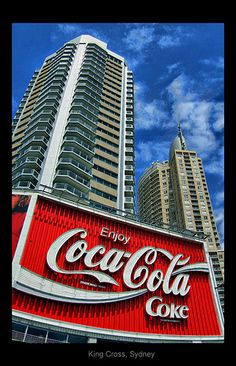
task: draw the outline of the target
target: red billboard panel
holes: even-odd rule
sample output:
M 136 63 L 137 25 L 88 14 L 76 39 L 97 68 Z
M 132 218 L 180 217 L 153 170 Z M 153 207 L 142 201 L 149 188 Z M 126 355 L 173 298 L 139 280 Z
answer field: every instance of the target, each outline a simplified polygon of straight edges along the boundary
M 123 337 L 147 339 L 167 339 L 175 337 L 184 339 L 214 337 L 222 336 L 222 324 L 212 284 L 208 260 L 202 242 L 171 235 L 114 217 L 87 209 L 71 207 L 42 197 L 38 197 L 27 236 L 14 280 L 13 298 L 12 302 L 14 310 L 45 321 L 73 329 L 101 334 L 115 335 Z
M 24 195 L 12 195 L 12 257 L 14 256 L 16 247 L 18 242 L 23 225 L 30 200 L 30 196 Z

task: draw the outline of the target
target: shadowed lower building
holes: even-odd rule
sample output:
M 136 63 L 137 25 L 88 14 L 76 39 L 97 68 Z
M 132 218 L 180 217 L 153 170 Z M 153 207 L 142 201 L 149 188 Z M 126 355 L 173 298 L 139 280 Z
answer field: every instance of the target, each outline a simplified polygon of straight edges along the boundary
M 171 225 L 175 225 L 180 228 L 203 233 L 207 235 L 206 241 L 211 258 L 216 280 L 216 284 L 221 302 L 223 308 L 224 306 L 224 291 L 223 287 L 224 277 L 224 251 L 222 250 L 208 188 L 201 158 L 197 154 L 195 151 L 187 149 L 187 145 L 179 123 L 178 132 L 170 147 L 169 160 L 162 163 L 158 162 L 153 163 L 143 174 L 140 178 L 138 186 L 138 213 L 141 219 L 158 226 L 158 222 L 168 223 Z
M 151 223 L 157 223 L 158 221 L 166 223 L 170 223 L 169 214 L 169 173 L 170 169 L 168 161 L 162 163 L 158 162 L 154 162 L 145 172 L 140 179 L 139 183 L 138 192 L 138 201 L 139 217 L 145 221 L 146 219 Z

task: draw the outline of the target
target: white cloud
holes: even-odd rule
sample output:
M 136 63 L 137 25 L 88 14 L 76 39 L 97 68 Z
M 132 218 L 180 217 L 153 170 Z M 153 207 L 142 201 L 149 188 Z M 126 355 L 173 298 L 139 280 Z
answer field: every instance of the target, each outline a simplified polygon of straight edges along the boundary
M 177 77 L 168 85 L 166 89 L 172 103 L 172 118 L 176 125 L 180 120 L 187 143 L 189 149 L 197 150 L 197 152 L 203 159 L 208 157 L 219 148 L 220 143 L 216 137 L 215 131 L 221 131 L 223 128 L 223 103 L 217 103 L 203 99 L 195 92 L 193 92 L 194 81 L 192 80 L 186 75 L 183 73 Z
M 161 122 L 167 118 L 167 114 L 163 109 L 160 101 L 159 101 L 155 99 L 150 102 L 144 102 L 140 100 L 136 105 L 135 108 L 135 112 L 136 116 L 135 123 L 136 129 L 151 129 L 151 128 L 160 126 Z
M 160 48 L 162 49 L 174 47 L 177 47 L 186 43 L 187 40 L 191 37 L 192 37 L 192 33 L 189 30 L 187 25 L 182 25 L 182 26 L 174 24 L 170 25 L 163 25 L 160 29 L 166 33 L 161 35 L 160 35 L 157 43 Z
M 208 66 L 217 68 L 218 69 L 224 69 L 224 58 L 222 57 L 218 57 L 216 58 L 202 59 L 199 61 L 200 63 Z
M 182 73 L 176 77 L 166 88 L 171 98 L 174 102 L 191 101 L 195 100 L 197 98 L 197 94 L 192 92 L 191 89 L 193 82 L 189 77 L 183 73 Z
M 128 53 L 126 56 L 129 65 L 133 70 L 145 61 L 152 48 L 157 48 L 164 49 L 179 46 L 187 42 L 186 41 L 192 34 L 188 31 L 186 26 L 171 25 L 167 25 L 159 23 L 136 23 L 130 24 L 126 24 L 127 31 L 125 35 L 126 36 L 121 39 Z
M 155 27 L 152 25 L 145 25 L 133 28 L 127 32 L 126 36 L 122 39 L 127 49 L 130 50 L 140 53 L 144 50 L 149 47 L 150 43 L 152 43 L 154 39 L 154 33 Z
M 164 35 L 163 37 L 162 35 L 158 41 L 158 44 L 160 48 L 167 48 L 175 46 L 179 46 L 181 43 L 180 38 L 176 36 Z
M 85 23 L 59 23 L 61 24 L 57 24 L 56 32 L 55 30 L 52 34 L 51 37 L 52 41 L 57 40 L 61 37 L 61 35 L 67 36 L 71 39 L 78 37 L 83 34 L 87 34 L 99 39 L 103 41 L 104 42 L 109 43 L 109 38 L 106 33 L 97 30 L 96 27 L 92 27 Z
M 212 130 L 209 122 L 212 108 L 212 104 L 203 100 L 203 101 L 196 102 L 192 103 L 192 107 L 189 116 L 188 120 L 186 120 L 186 124 L 188 121 L 188 138 L 190 147 L 197 151 L 203 158 L 203 153 L 208 154 L 213 151 L 218 147 L 218 142 Z
M 215 151 L 214 157 L 210 160 L 204 165 L 205 171 L 206 173 L 211 174 L 217 175 L 221 180 L 223 183 L 224 177 L 224 147 L 221 147 L 221 148 Z
M 155 24 L 150 24 L 135 23 L 127 26 L 127 31 L 125 35 L 121 40 L 123 44 L 124 48 L 127 52 L 125 58 L 127 61 L 129 68 L 134 71 L 140 64 L 144 63 L 146 59 L 151 45 L 155 39 Z
M 66 36 L 70 36 L 71 38 L 71 39 L 76 37 L 82 34 L 82 29 L 80 24 L 76 24 L 60 23 L 62 24 L 57 24 L 57 25 L 56 29 L 52 32 L 51 36 L 51 40 L 54 41 L 58 40 L 61 36 L 62 34 Z
M 147 130 L 158 126 L 168 119 L 168 114 L 164 107 L 162 100 L 154 99 L 150 101 L 146 101 L 145 95 L 147 91 L 147 87 L 143 82 L 135 83 L 135 129 L 145 129 Z
M 214 206 L 215 204 L 214 213 L 216 222 L 219 234 L 221 240 L 221 244 L 224 240 L 224 190 L 223 190 L 216 192 L 214 198 Z
M 142 170 L 145 170 L 149 164 L 150 164 L 155 161 L 161 161 L 161 162 L 168 159 L 169 153 L 170 144 L 169 141 L 165 141 L 149 140 L 150 141 L 142 142 L 138 143 L 135 153 L 135 158 L 137 163 L 143 162 L 147 163 L 149 163 L 145 165 L 146 167 Z
M 180 67 L 180 62 L 175 63 L 170 65 L 167 65 L 168 74 L 171 74 L 172 72 Z
M 215 197 L 215 203 L 216 205 L 220 205 L 223 204 L 224 200 L 224 191 L 225 190 L 216 192 Z
M 215 131 L 222 131 L 224 128 L 224 103 L 216 103 L 214 106 L 213 116 L 214 120 L 213 127 Z
M 145 61 L 145 55 L 143 54 L 134 55 L 134 56 L 129 54 L 124 58 L 126 58 L 128 67 L 130 70 L 135 71 L 136 68 Z
M 81 32 L 81 26 L 78 24 L 58 24 L 58 31 L 63 33 L 65 34 L 69 34 L 69 35 L 79 32 Z
M 220 208 L 214 209 L 214 214 L 218 231 L 220 238 L 221 242 L 225 241 L 224 240 L 224 210 L 221 206 Z

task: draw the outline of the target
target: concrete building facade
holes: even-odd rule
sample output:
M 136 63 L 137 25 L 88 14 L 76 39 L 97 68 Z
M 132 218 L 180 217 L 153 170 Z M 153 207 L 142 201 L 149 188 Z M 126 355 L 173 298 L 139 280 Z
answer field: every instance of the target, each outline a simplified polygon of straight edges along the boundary
M 45 189 L 49 191 L 62 191 L 73 198 L 93 201 L 99 206 L 106 206 L 134 213 L 134 142 L 133 77 L 132 73 L 128 68 L 124 58 L 107 49 L 106 43 L 88 35 L 82 35 L 67 43 L 54 53 L 46 58 L 41 68 L 34 73 L 14 119 L 13 124 L 12 148 L 13 154 L 13 188 Z
M 139 181 L 138 190 L 138 212 L 140 216 L 158 225 L 158 221 L 196 232 L 200 232 L 206 235 L 206 242 L 211 258 L 215 276 L 218 291 L 222 306 L 224 306 L 224 291 L 223 287 L 224 277 L 224 252 L 221 247 L 220 241 L 209 192 L 201 158 L 197 156 L 196 152 L 188 149 L 180 125 L 178 126 L 178 134 L 170 146 L 169 160 L 162 163 L 156 162 L 144 172 Z

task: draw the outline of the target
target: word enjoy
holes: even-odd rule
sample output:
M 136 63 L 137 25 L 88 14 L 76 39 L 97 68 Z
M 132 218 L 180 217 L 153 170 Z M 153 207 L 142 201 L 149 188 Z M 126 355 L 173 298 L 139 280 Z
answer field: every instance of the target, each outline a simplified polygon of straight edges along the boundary
M 117 240 L 122 242 L 124 241 L 123 245 L 124 244 L 125 245 L 129 242 L 130 238 L 131 237 L 125 238 L 127 237 L 123 234 L 121 233 L 120 235 L 118 232 L 116 233 L 112 231 L 108 230 L 110 229 L 108 228 L 103 227 L 101 231 L 100 236 L 101 236 L 113 239 L 111 240 L 115 242 L 117 241 Z

